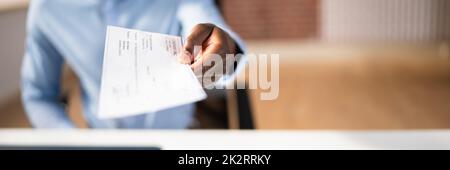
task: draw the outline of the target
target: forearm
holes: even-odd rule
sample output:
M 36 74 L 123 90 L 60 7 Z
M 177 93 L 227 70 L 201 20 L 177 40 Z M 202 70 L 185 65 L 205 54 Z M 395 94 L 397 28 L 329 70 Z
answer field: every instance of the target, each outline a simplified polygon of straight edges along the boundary
M 63 60 L 57 51 L 48 40 L 45 35 L 36 28 L 30 27 L 28 31 L 26 52 L 22 61 L 21 80 L 21 91 L 22 99 L 26 112 L 33 127 L 40 128 L 69 128 L 74 126 L 66 113 L 62 104 L 59 100 L 60 93 L 61 71 Z

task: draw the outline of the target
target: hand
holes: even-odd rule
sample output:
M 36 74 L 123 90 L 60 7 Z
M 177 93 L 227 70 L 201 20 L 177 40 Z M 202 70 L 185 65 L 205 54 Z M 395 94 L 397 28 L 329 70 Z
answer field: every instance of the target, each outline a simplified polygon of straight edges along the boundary
M 179 61 L 184 64 L 191 64 L 191 68 L 194 70 L 202 69 L 203 74 L 208 70 L 214 67 L 216 65 L 209 65 L 204 63 L 211 62 L 208 60 L 212 60 L 212 56 L 216 56 L 218 55 L 221 57 L 223 66 L 218 68 L 226 69 L 226 54 L 235 54 L 237 49 L 234 40 L 224 31 L 220 28 L 212 24 L 205 23 L 207 24 L 199 24 L 194 27 L 189 35 L 186 40 L 183 53 L 179 57 Z

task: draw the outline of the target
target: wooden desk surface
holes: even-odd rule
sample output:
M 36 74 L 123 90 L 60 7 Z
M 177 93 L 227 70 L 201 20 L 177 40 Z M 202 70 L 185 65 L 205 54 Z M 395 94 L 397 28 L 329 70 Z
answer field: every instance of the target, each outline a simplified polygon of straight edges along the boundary
M 391 48 L 384 48 L 361 51 L 350 50 L 346 51 L 323 48 L 317 49 L 300 48 L 297 51 L 280 54 L 280 91 L 278 99 L 271 101 L 261 101 L 259 97 L 261 90 L 250 90 L 250 96 L 255 119 L 256 127 L 262 129 L 403 129 L 426 128 L 450 128 L 450 61 L 447 56 L 438 56 L 439 51 L 434 49 L 396 48 L 398 50 L 384 51 Z M 268 51 L 262 48 L 252 50 Z M 285 52 L 287 47 L 281 47 Z M 316 52 L 321 50 L 326 52 Z

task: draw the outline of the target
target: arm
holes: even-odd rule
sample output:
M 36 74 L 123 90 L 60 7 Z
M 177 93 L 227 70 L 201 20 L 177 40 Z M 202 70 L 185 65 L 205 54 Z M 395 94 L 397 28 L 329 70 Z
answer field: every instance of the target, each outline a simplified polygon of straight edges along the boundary
M 225 58 L 225 54 L 239 54 L 237 53 L 246 54 L 246 49 L 243 42 L 236 33 L 235 33 L 227 26 L 213 0 L 184 0 L 179 8 L 178 17 L 182 26 L 182 36 L 186 39 L 185 48 L 189 57 L 185 57 L 187 60 L 183 58 L 181 60 L 187 63 L 193 62 L 191 67 L 195 70 L 195 67 L 201 67 L 202 63 L 208 58 L 202 56 L 200 60 L 193 63 L 194 58 L 192 54 L 196 55 L 193 46 L 201 45 L 203 49 L 203 54 L 212 53 L 220 54 L 224 60 Z M 231 81 L 227 80 L 233 80 L 236 74 L 245 67 L 246 60 L 245 56 L 237 61 L 237 66 L 232 74 L 229 75 L 225 74 L 217 83 L 221 85 L 225 85 Z M 203 66 L 204 70 L 209 68 Z
M 33 13 L 31 13 L 29 19 L 27 29 L 26 50 L 22 65 L 21 80 L 22 99 L 25 109 L 30 121 L 34 127 L 41 128 L 70 128 L 74 126 L 67 115 L 62 104 L 58 99 L 60 95 L 60 83 L 61 71 L 63 60 L 61 56 L 35 23 L 32 17 Z

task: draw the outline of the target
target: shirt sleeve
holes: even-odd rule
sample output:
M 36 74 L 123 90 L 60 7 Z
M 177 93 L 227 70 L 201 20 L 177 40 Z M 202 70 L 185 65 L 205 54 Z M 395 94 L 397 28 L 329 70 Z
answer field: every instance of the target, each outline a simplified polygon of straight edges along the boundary
M 59 100 L 60 94 L 60 83 L 61 71 L 63 60 L 61 56 L 53 46 L 35 23 L 32 17 L 29 16 L 27 28 L 26 49 L 22 64 L 21 77 L 21 90 L 22 99 L 28 117 L 33 127 L 40 128 L 70 128 L 75 127 L 68 117 L 62 104 Z
M 177 16 L 180 21 L 182 29 L 182 36 L 185 40 L 194 26 L 201 23 L 210 23 L 214 24 L 222 29 L 228 33 L 233 39 L 237 45 L 238 51 L 239 53 L 246 54 L 247 50 L 245 45 L 241 38 L 234 32 L 233 32 L 225 22 L 220 13 L 214 1 L 212 0 L 182 0 L 178 10 Z M 240 71 L 245 68 L 245 64 L 247 63 L 247 59 L 245 55 L 242 55 L 237 62 L 237 66 L 235 67 L 235 71 L 230 75 L 223 75 L 217 83 L 220 85 L 224 86 L 234 81 L 233 80 Z

